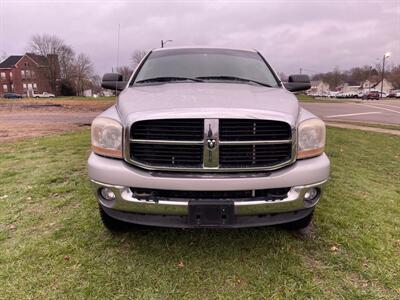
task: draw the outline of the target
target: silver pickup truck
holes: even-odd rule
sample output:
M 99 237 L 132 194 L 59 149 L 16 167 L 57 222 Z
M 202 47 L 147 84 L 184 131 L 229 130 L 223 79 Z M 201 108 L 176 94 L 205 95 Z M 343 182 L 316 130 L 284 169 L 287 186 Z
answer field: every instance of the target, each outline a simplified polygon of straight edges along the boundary
M 246 227 L 282 224 L 291 229 L 305 228 L 311 222 L 315 206 L 321 197 L 321 187 L 329 178 L 330 162 L 324 152 L 325 142 L 325 125 L 321 120 L 301 107 L 292 92 L 310 88 L 309 78 L 305 75 L 291 75 L 286 83 L 282 81 L 258 51 L 215 48 L 196 48 L 165 48 L 152 50 L 141 62 L 128 82 L 124 82 L 120 74 L 104 74 L 102 87 L 120 91 L 116 104 L 102 113 L 93 121 L 91 129 L 92 152 L 88 160 L 88 171 L 104 225 L 111 230 L 123 229 L 128 223 L 147 225 L 188 228 L 193 227 Z

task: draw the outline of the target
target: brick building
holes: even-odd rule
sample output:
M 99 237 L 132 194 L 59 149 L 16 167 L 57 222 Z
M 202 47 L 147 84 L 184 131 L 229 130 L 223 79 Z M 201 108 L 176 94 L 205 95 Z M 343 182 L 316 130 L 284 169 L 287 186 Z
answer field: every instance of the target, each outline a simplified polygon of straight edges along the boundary
M 10 56 L 2 62 L 0 64 L 0 96 L 7 92 L 12 92 L 27 96 L 32 95 L 32 92 L 39 93 L 47 92 L 59 95 L 60 93 L 60 71 L 57 55 L 50 55 L 47 57 L 42 56 L 31 53 L 27 53 L 24 55 L 16 55 Z M 55 86 L 53 89 L 49 79 L 50 71 L 51 70 L 55 79 Z M 49 61 L 52 67 L 49 69 Z

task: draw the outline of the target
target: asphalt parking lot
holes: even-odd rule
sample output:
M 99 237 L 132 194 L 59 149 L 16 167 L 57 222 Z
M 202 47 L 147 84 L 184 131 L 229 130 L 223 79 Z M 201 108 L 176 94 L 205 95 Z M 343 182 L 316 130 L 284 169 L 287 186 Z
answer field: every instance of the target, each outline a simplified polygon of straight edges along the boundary
M 301 103 L 301 106 L 326 121 L 343 121 L 341 122 L 352 121 L 370 123 L 395 124 L 400 125 L 400 100 L 379 100 L 377 101 L 365 101 L 354 103 Z

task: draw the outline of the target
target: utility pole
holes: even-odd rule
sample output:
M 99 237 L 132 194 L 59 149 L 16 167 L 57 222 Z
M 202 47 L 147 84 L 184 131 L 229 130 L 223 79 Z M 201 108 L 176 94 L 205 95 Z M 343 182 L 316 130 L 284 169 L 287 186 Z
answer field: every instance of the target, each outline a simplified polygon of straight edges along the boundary
M 302 68 L 300 66 L 299 73 L 300 74 L 302 74 Z
M 391 54 L 388 52 L 384 54 L 383 59 L 382 70 L 381 85 L 381 89 L 380 98 L 383 98 L 383 82 L 384 78 L 385 62 L 386 58 L 389 58 Z

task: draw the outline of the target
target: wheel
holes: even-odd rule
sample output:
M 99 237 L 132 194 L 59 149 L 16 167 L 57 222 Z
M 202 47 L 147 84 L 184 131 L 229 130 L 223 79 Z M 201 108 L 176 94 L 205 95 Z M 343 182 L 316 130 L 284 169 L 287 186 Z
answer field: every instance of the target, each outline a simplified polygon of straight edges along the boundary
M 306 228 L 312 221 L 313 219 L 314 209 L 310 214 L 303 218 L 295 221 L 283 224 L 282 223 L 282 227 L 288 230 L 298 230 Z
M 104 226 L 109 230 L 115 232 L 120 232 L 125 231 L 129 228 L 129 224 L 125 222 L 113 218 L 106 213 L 103 208 L 99 205 L 99 210 L 100 216 Z

